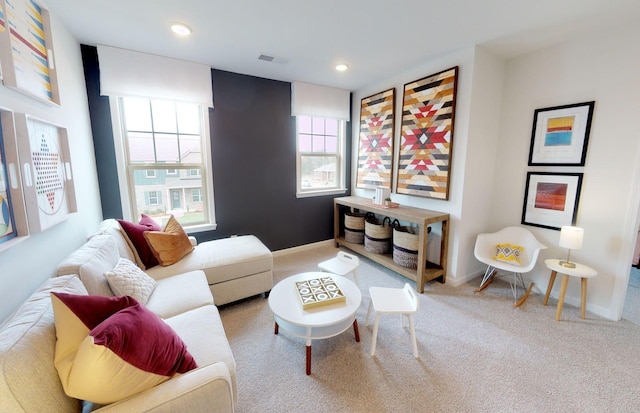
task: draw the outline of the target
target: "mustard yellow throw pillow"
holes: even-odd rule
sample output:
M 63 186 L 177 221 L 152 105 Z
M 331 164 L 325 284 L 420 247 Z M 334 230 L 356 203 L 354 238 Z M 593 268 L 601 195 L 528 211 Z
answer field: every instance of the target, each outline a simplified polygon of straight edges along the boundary
M 175 217 L 172 214 L 163 231 L 148 231 L 144 232 L 144 236 L 153 254 L 161 266 L 166 266 L 171 265 L 177 262 L 194 249 L 187 235 Z
M 525 249 L 521 246 L 515 245 L 508 243 L 503 243 L 501 244 L 497 244 L 496 249 L 497 247 L 496 255 L 492 258 L 495 260 L 507 263 L 513 265 L 521 265 L 521 256 Z

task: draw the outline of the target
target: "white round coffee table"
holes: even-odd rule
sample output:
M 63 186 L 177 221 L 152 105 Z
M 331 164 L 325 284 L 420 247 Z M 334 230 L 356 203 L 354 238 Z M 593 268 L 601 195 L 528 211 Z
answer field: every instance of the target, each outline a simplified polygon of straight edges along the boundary
M 360 342 L 356 313 L 362 301 L 361 291 L 353 282 L 346 278 L 324 272 L 308 272 L 291 276 L 277 283 L 272 289 L 269 295 L 269 306 L 274 314 L 275 323 L 274 334 L 278 334 L 280 326 L 294 336 L 306 339 L 306 375 L 311 374 L 311 348 L 312 340 L 329 338 L 340 334 L 353 325 L 356 341 Z M 295 282 L 331 276 L 346 298 L 343 302 L 322 305 L 305 310 L 302 306 L 296 290 Z

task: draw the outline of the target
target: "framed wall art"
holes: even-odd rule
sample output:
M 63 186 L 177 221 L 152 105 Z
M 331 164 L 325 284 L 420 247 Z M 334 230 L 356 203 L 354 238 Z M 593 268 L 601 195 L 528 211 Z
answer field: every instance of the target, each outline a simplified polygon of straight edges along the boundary
M 534 113 L 529 159 L 528 166 L 584 166 L 586 157 L 588 140 L 591 126 L 595 101 L 539 109 L 536 109 Z
M 577 212 L 583 175 L 582 173 L 528 172 L 522 214 L 522 224 L 557 230 L 566 225 L 575 225 Z
M 77 212 L 75 192 L 70 156 L 67 132 L 66 128 L 61 127 L 25 114 L 16 113 L 16 130 L 23 180 L 23 187 L 30 232 L 37 232 L 43 231 L 67 219 L 71 213 Z
M 454 121 L 458 66 L 451 68 L 404 85 L 402 119 L 396 187 L 397 193 L 427 197 L 445 200 L 449 199 L 449 187 L 454 127 Z
M 48 104 L 60 105 L 56 72 L 54 62 L 52 40 L 49 18 L 49 12 L 33 0 L 0 0 L 0 22 L 4 23 L 0 29 L 0 61 L 2 68 L 2 80 L 4 85 L 15 89 Z
M 16 142 L 15 128 L 13 112 L 6 109 L 0 108 L 0 252 L 22 240 L 27 238 L 29 234 L 23 194 L 21 184 L 18 152 Z
M 392 181 L 394 128 L 395 88 L 387 90 L 361 99 L 359 145 L 356 187 L 361 188 L 376 188 L 381 187 L 391 189 Z

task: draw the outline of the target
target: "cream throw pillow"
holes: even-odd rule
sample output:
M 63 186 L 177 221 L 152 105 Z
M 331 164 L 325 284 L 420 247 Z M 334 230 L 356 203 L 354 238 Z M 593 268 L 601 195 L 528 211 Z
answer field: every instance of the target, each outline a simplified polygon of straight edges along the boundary
M 194 249 L 187 235 L 175 217 L 172 214 L 163 231 L 147 231 L 143 233 L 151 250 L 161 266 L 166 266 L 171 265 L 177 262 Z
M 120 258 L 118 262 L 114 268 L 104 274 L 114 294 L 120 296 L 131 296 L 141 303 L 146 304 L 151 294 L 157 285 L 157 281 L 152 278 L 144 272 L 135 264 L 131 261 L 125 258 Z

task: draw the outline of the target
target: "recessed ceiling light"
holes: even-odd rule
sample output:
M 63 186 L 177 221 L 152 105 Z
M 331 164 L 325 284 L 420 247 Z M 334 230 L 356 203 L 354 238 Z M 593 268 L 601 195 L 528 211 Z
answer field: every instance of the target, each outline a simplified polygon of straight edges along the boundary
M 350 67 L 346 64 L 339 64 L 335 66 L 335 69 L 338 71 L 345 71 Z
M 186 24 L 180 23 L 172 23 L 171 26 L 171 30 L 176 34 L 180 36 L 187 36 L 191 34 L 192 33 L 192 29 L 188 26 Z

